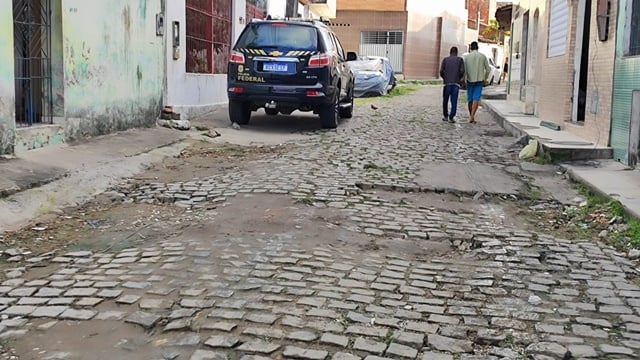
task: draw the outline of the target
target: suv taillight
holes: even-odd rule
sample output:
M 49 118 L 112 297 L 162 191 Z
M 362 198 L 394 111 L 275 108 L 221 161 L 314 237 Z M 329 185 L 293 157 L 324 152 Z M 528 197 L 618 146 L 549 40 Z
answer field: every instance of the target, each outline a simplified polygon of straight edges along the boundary
M 315 55 L 310 57 L 308 64 L 309 67 L 316 68 L 324 67 L 329 66 L 333 63 L 333 58 L 330 56 L 325 54 L 323 55 Z
M 244 54 L 240 52 L 236 51 L 231 51 L 230 58 L 230 60 L 229 60 L 231 63 L 244 64 L 245 60 Z

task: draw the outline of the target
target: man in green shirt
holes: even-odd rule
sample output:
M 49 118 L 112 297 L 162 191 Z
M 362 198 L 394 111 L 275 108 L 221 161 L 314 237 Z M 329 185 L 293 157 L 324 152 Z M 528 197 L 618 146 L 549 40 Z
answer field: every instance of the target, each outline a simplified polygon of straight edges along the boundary
M 483 86 L 491 70 L 486 56 L 478 51 L 478 43 L 475 41 L 470 44 L 470 53 L 464 58 L 465 70 L 465 75 L 467 87 L 467 98 L 470 117 L 470 123 L 475 123 L 475 116 L 477 111 L 480 98 L 481 98 Z

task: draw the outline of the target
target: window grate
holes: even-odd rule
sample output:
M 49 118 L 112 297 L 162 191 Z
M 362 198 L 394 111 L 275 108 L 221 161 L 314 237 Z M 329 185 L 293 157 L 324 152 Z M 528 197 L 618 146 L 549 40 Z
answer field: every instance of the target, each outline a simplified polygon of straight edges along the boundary
M 231 36 L 231 4 L 231 0 L 186 0 L 186 72 L 191 73 L 202 73 L 225 74 L 227 70 L 227 64 L 229 59 Z
M 637 30 L 640 29 L 640 0 L 633 0 L 631 8 L 631 16 L 629 28 L 630 29 L 629 36 L 629 44 L 628 55 L 632 56 L 636 55 L 640 55 L 640 31 Z
M 14 51 L 16 108 L 16 122 L 18 126 L 30 126 L 36 123 L 53 123 L 53 104 L 51 52 L 51 7 L 50 0 L 13 0 L 14 33 Z
M 403 32 L 399 31 L 366 31 L 361 33 L 361 44 L 376 44 L 380 45 L 393 44 L 403 44 Z

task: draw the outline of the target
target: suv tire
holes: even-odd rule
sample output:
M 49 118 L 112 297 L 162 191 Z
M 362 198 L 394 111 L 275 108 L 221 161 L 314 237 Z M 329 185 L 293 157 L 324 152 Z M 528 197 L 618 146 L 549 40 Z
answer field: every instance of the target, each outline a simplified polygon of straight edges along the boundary
M 265 108 L 265 113 L 268 115 L 273 116 L 278 114 L 278 110 L 274 109 L 269 109 Z
M 236 123 L 240 125 L 244 125 L 248 124 L 251 116 L 251 111 L 248 104 L 244 102 L 233 100 L 229 100 L 229 116 L 232 123 Z
M 337 128 L 338 122 L 339 105 L 338 101 L 338 97 L 339 89 L 334 96 L 332 104 L 325 105 L 320 109 L 319 114 L 321 122 L 323 128 L 328 129 L 333 129 Z
M 347 106 L 345 107 L 340 107 L 339 110 L 339 116 L 342 118 L 352 118 L 353 114 L 354 102 L 353 90 L 353 86 L 351 86 L 347 100 Z

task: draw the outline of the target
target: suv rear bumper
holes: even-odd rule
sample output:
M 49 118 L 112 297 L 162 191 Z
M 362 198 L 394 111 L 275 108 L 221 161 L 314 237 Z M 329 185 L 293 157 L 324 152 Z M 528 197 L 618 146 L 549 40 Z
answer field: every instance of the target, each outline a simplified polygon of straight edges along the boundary
M 252 104 L 252 108 L 256 109 L 265 106 L 265 104 L 273 102 L 280 105 L 302 109 L 310 107 L 315 107 L 332 103 L 333 93 L 331 89 L 326 89 L 319 83 L 312 85 L 262 85 L 250 83 L 228 82 L 228 96 L 229 100 L 248 102 Z M 242 92 L 233 91 L 234 88 L 242 88 Z M 314 92 L 314 95 L 309 96 L 308 92 Z

